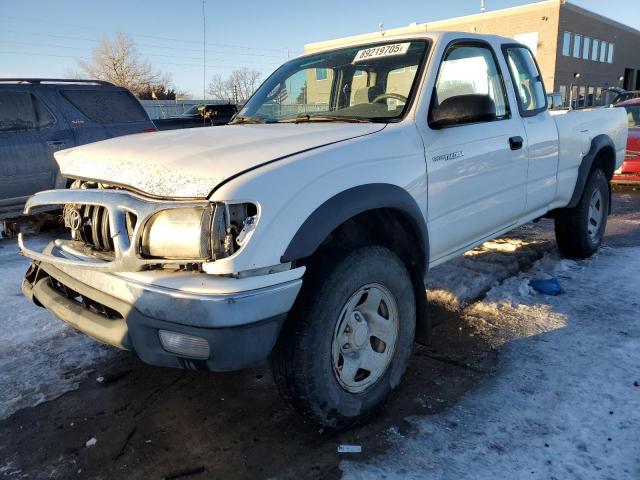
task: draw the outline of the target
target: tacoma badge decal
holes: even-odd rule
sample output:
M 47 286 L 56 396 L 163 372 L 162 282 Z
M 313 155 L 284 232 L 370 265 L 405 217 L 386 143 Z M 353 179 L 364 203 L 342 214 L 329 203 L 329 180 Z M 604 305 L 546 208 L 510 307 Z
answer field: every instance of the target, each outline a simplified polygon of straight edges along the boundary
M 432 157 L 433 162 L 445 161 L 449 161 L 464 157 L 464 155 L 463 151 L 458 151 L 456 152 L 448 153 Z

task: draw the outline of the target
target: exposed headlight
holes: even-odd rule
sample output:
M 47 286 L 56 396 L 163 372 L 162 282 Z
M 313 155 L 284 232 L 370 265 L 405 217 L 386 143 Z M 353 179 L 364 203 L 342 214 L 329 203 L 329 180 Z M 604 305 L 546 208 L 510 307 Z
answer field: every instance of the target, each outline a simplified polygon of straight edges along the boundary
M 213 208 L 209 207 L 201 207 L 199 208 L 184 208 L 164 210 L 157 213 L 148 221 L 143 233 L 141 249 L 144 256 L 172 259 L 210 259 L 210 236 L 205 233 L 210 231 Z
M 141 241 L 141 252 L 145 257 L 201 261 L 218 259 L 231 255 L 246 242 L 257 222 L 257 206 L 250 203 L 231 204 L 213 203 L 209 206 L 169 209 L 158 212 L 145 225 Z

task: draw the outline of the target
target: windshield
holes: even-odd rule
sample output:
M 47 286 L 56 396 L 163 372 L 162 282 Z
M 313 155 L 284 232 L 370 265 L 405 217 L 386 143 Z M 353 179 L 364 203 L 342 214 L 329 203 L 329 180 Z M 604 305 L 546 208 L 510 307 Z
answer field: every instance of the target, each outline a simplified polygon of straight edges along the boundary
M 196 105 L 192 106 L 183 112 L 183 115 L 196 115 L 200 114 L 200 110 L 204 109 L 203 108 L 203 105 Z
M 628 126 L 631 127 L 640 127 L 640 105 L 630 105 L 628 106 L 624 106 L 627 112 Z
M 264 82 L 240 112 L 234 123 L 253 121 L 262 123 L 296 121 L 391 121 L 402 117 L 412 97 L 417 73 L 425 57 L 428 42 L 420 40 L 397 43 L 388 43 L 347 48 L 303 57 L 286 63 Z

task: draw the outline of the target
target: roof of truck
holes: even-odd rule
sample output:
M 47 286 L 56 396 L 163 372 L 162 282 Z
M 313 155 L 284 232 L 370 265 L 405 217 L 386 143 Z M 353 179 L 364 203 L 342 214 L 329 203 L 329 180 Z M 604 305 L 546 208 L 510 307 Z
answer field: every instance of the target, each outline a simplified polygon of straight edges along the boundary
M 323 51 L 327 51 L 346 47 L 364 45 L 375 43 L 423 39 L 427 39 L 436 42 L 443 39 L 447 41 L 457 38 L 463 38 L 483 40 L 498 43 L 520 43 L 513 39 L 496 35 L 471 33 L 467 32 L 453 31 L 430 31 L 426 32 L 413 32 L 391 35 L 380 32 L 339 39 L 330 40 L 306 45 L 304 55 Z

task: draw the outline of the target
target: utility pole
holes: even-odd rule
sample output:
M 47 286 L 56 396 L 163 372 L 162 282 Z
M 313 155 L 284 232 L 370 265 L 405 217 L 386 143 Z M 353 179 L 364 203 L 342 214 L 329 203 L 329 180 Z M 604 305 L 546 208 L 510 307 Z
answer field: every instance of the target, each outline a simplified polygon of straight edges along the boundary
M 202 0 L 202 9 L 203 31 L 203 100 L 206 100 L 206 25 L 205 2 L 207 0 Z M 203 113 L 203 126 L 206 126 L 206 101 L 205 103 Z
M 485 13 L 486 11 L 485 4 L 485 0 L 481 0 L 480 14 L 481 13 Z

